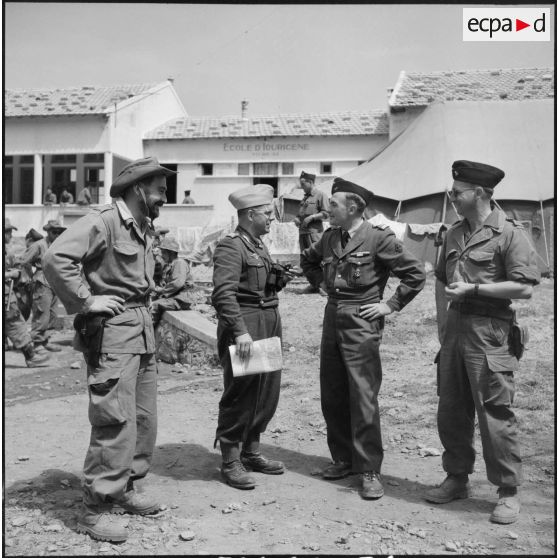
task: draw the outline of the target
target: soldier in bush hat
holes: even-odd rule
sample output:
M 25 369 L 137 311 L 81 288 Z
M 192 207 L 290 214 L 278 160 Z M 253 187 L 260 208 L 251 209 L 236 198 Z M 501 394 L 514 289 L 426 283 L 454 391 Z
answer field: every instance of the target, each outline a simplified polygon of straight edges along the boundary
M 15 349 L 21 350 L 24 355 L 27 367 L 44 367 L 49 365 L 48 358 L 46 354 L 41 355 L 37 354 L 34 348 L 32 340 L 27 328 L 27 325 L 22 315 L 16 296 L 18 285 L 22 272 L 21 268 L 14 255 L 8 251 L 8 247 L 12 239 L 13 230 L 19 230 L 10 222 L 9 218 L 5 218 L 4 223 L 4 307 L 5 311 L 4 330 L 4 339 L 9 339 L 12 343 Z
M 378 397 L 382 376 L 379 348 L 384 326 L 384 317 L 403 308 L 420 292 L 425 282 L 424 265 L 408 251 L 387 226 L 374 226 L 363 218 L 364 210 L 373 198 L 372 192 L 352 182 L 337 178 L 333 183 L 330 201 L 330 229 L 326 230 L 320 240 L 303 251 L 301 258 L 303 271 L 315 273 L 319 277 L 328 296 L 323 325 L 320 361 L 321 404 L 327 428 L 327 439 L 333 462 L 322 474 L 325 479 L 340 479 L 352 473 L 360 473 L 362 483 L 361 496 L 365 499 L 377 499 L 384 495 L 380 474 L 383 456 Z M 389 300 L 383 301 L 384 289 L 391 272 L 400 279 L 399 285 Z
M 218 316 L 218 350 L 221 363 L 224 369 L 224 390 L 220 402 L 215 444 L 219 441 L 222 457 L 222 477 L 229 485 L 239 489 L 253 489 L 256 483 L 255 478 L 247 471 L 254 471 L 266 474 L 281 474 L 284 470 L 283 463 L 265 458 L 260 452 L 260 436 L 273 416 L 278 402 L 282 370 L 237 378 L 233 377 L 228 347 L 234 344 L 241 359 L 248 359 L 252 351 L 253 341 L 275 336 L 281 337 L 281 318 L 279 313 L 277 292 L 282 288 L 281 284 L 270 279 L 275 278 L 273 261 L 261 238 L 269 232 L 273 214 L 274 191 L 272 186 L 260 184 L 235 191 L 228 197 L 238 214 L 238 228 L 218 242 L 213 259 L 214 264 L 212 301 Z
M 160 248 L 163 265 L 161 276 L 161 285 L 155 288 L 156 298 L 152 303 L 152 312 L 154 327 L 156 327 L 162 315 L 165 310 L 186 310 L 190 309 L 193 301 L 193 289 L 194 285 L 192 281 L 189 265 L 184 259 L 178 257 L 179 251 L 179 247 L 178 243 L 174 238 L 165 236 L 160 245 Z
M 87 367 L 91 431 L 90 444 L 84 463 L 83 509 L 76 528 L 96 539 L 118 542 L 127 539 L 127 523 L 116 515 L 125 512 L 143 515 L 157 512 L 161 507 L 152 497 L 134 490 L 134 481 L 145 477 L 150 469 L 157 432 L 157 372 L 154 330 L 148 306 L 153 283 L 154 260 L 152 254 L 152 222 L 159 214 L 160 207 L 166 202 L 166 177 L 176 173 L 160 165 L 154 156 L 133 161 L 122 169 L 110 188 L 113 204 L 94 209 L 78 220 L 51 245 L 44 258 L 45 275 L 69 313 L 77 313 L 75 347 L 83 352 Z
M 26 244 L 26 248 L 27 248 L 32 244 L 35 242 L 44 238 L 42 234 L 41 234 L 33 228 L 31 228 L 28 232 L 25 237 Z
M 315 181 L 316 175 L 302 171 L 299 179 L 300 185 L 304 192 L 304 196 L 300 203 L 298 213 L 293 222 L 299 229 L 299 244 L 301 252 L 320 239 L 324 229 L 323 225 L 323 221 L 328 219 L 329 202 L 326 194 L 315 187 Z M 307 277 L 309 285 L 305 292 L 309 293 L 317 293 L 319 290 L 319 282 L 314 274 Z
M 47 330 L 55 328 L 57 318 L 56 307 L 58 303 L 58 298 L 46 279 L 43 272 L 43 257 L 51 243 L 66 229 L 58 219 L 51 219 L 43 226 L 46 236 L 31 244 L 21 257 L 21 263 L 25 276 L 32 277 L 32 300 L 31 311 L 32 317 L 31 334 L 35 349 L 39 353 L 45 350 L 56 352 L 62 351 L 60 347 L 49 342 L 50 335 Z
M 502 524 L 514 523 L 519 517 L 520 505 L 517 491 L 522 479 L 521 462 L 516 419 L 511 407 L 514 396 L 513 378 L 522 350 L 513 340 L 515 312 L 509 307 L 513 299 L 529 299 L 540 278 L 535 252 L 521 224 L 493 205 L 492 196 L 495 188 L 505 175 L 503 170 L 487 164 L 459 159 L 452 164 L 453 185 L 448 195 L 457 212 L 464 218 L 448 229 L 435 272 L 439 338 L 442 347 L 437 357 L 439 367 L 439 401 L 437 419 L 439 435 L 444 449 L 442 463 L 447 476 L 440 486 L 427 492 L 426 500 L 441 504 L 470 495 L 468 475 L 472 473 L 475 459 L 474 439 L 475 409 L 478 419 L 488 480 L 498 486 L 499 500 L 490 517 L 490 521 Z

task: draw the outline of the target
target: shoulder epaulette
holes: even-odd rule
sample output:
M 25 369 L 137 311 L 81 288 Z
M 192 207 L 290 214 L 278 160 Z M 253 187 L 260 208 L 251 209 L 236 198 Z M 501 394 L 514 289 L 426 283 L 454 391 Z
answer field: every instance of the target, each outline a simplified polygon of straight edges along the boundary
M 525 228 L 522 222 L 518 220 L 511 218 L 506 218 L 506 221 L 510 222 L 516 227 L 521 228 Z
M 232 232 L 225 235 L 225 237 L 232 238 L 236 238 L 240 236 L 237 232 Z
M 389 226 L 388 224 L 380 223 L 378 224 L 372 224 L 372 226 L 381 230 L 384 230 L 389 228 Z

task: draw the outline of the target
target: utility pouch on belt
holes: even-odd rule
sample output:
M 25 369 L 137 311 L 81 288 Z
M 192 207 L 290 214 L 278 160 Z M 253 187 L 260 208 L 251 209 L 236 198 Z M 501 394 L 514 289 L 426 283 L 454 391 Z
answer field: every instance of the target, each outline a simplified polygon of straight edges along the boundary
M 94 367 L 98 367 L 100 354 L 102 349 L 102 343 L 104 327 L 107 317 L 101 314 L 97 314 L 87 315 L 77 314 L 74 320 L 74 328 L 77 332 L 83 345 L 87 347 L 86 360 L 87 358 L 87 364 Z
M 516 319 L 516 314 L 514 312 L 510 328 L 509 339 L 509 343 L 512 354 L 519 360 L 523 355 L 527 343 L 529 338 L 527 326 L 519 324 Z

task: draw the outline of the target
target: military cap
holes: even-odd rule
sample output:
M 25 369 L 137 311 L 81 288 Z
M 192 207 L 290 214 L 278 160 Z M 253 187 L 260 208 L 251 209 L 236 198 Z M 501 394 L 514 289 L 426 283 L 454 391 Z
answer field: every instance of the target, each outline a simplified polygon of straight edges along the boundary
M 257 185 L 246 187 L 238 190 L 230 194 L 228 198 L 231 204 L 238 210 L 269 204 L 272 202 L 274 195 L 274 190 L 272 186 L 265 184 L 257 184 Z
M 170 237 L 165 237 L 162 241 L 160 245 L 160 249 L 162 249 L 178 253 L 179 251 L 179 247 L 178 243 L 174 238 Z
M 371 202 L 374 196 L 372 192 L 363 187 L 351 182 L 338 177 L 337 176 L 334 180 L 331 191 L 332 195 L 338 192 L 343 192 L 357 194 L 364 200 L 367 205 Z
M 464 160 L 458 160 L 453 163 L 452 168 L 452 176 L 454 180 L 478 185 L 484 188 L 493 188 L 502 180 L 505 175 L 504 171 L 496 167 L 481 163 Z
M 315 174 L 307 173 L 304 171 L 302 171 L 300 177 L 300 179 L 303 179 L 308 180 L 314 182 L 316 177 L 316 175 Z
M 43 238 L 44 238 L 42 234 L 41 234 L 33 228 L 31 228 L 28 232 L 25 237 L 25 239 L 32 239 L 33 241 L 37 241 L 42 239 Z
M 9 218 L 5 218 L 4 223 L 4 229 L 5 231 L 10 230 L 19 230 L 13 225 L 12 225 Z
M 126 188 L 145 178 L 160 175 L 169 176 L 178 174 L 176 172 L 161 166 L 156 157 L 148 157 L 131 162 L 122 169 L 112 184 L 110 190 L 110 196 L 115 197 L 123 193 Z
M 62 230 L 62 231 L 66 230 L 66 227 L 65 227 L 61 224 L 59 220 L 48 220 L 47 224 L 43 225 L 43 230 L 47 231 L 52 230 Z

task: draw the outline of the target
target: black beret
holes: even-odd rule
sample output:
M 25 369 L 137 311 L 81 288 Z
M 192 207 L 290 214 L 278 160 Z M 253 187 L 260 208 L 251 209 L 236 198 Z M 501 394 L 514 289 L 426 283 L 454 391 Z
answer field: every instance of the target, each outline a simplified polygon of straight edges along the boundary
M 453 163 L 452 168 L 452 176 L 454 180 L 478 185 L 484 188 L 493 188 L 502 180 L 505 175 L 504 171 L 496 167 L 481 163 L 464 160 L 458 160 Z
M 300 177 L 302 179 L 308 180 L 314 182 L 316 177 L 316 175 L 315 174 L 307 173 L 304 171 L 302 171 Z
M 373 192 L 365 188 L 346 180 L 337 177 L 334 180 L 331 191 L 332 195 L 338 192 L 343 192 L 356 194 L 360 196 L 364 200 L 367 205 L 371 202 L 374 196 Z

